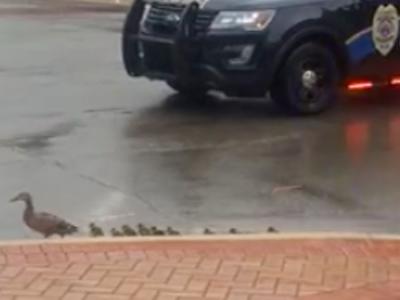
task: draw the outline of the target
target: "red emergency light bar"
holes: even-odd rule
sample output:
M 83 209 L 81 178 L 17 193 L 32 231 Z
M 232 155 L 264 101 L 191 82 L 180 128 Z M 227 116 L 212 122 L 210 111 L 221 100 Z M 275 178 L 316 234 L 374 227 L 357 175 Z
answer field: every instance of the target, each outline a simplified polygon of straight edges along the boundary
M 364 81 L 362 82 L 358 82 L 350 83 L 347 88 L 350 90 L 361 90 L 368 89 L 373 87 L 373 83 L 369 81 Z
M 392 79 L 391 78 L 390 85 L 400 85 L 400 77 L 396 77 Z
M 348 83 L 347 89 L 350 90 L 362 90 L 369 89 L 373 87 L 374 87 L 374 83 L 370 81 L 360 81 L 356 82 L 353 82 L 349 84 Z M 400 77 L 395 77 L 389 80 L 389 85 L 400 85 Z M 383 85 L 385 85 L 384 83 Z M 377 86 L 379 86 L 378 84 Z

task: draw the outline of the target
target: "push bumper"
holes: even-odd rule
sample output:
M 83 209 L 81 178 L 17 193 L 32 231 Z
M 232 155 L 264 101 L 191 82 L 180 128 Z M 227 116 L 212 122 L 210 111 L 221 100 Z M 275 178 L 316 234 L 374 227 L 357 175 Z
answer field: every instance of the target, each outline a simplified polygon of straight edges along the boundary
M 228 92 L 235 88 L 254 86 L 267 87 L 266 78 L 272 77 L 267 74 L 268 69 L 263 67 L 264 62 L 260 50 L 264 48 L 265 36 L 258 34 L 238 35 L 232 34 L 228 35 L 212 34 L 200 38 L 194 34 L 194 21 L 199 9 L 198 4 L 194 2 L 187 6 L 182 14 L 176 35 L 172 38 L 163 38 L 142 32 L 140 24 L 145 6 L 144 0 L 136 0 L 132 6 L 124 25 L 123 40 L 123 58 L 126 71 L 130 76 L 137 77 L 144 76 L 151 79 L 200 82 L 216 89 Z M 256 49 L 252 53 L 252 58 L 249 64 L 241 66 L 227 66 L 225 62 L 230 56 L 234 57 L 241 48 L 251 45 Z M 157 57 L 157 62 L 145 59 L 148 53 L 154 53 L 148 57 Z

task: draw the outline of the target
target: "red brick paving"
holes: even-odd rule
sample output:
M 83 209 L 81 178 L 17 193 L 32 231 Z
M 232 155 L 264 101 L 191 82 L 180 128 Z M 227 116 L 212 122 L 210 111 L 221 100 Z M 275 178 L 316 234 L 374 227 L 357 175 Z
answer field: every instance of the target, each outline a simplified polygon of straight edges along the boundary
M 400 300 L 400 241 L 354 240 L 339 239 L 309 240 L 215 241 L 178 241 L 134 242 L 128 241 L 77 243 L 54 243 L 40 245 L 0 246 L 0 300 L 103 300 L 107 299 L 118 300 L 138 299 L 151 300 L 196 300 L 205 299 L 238 300 L 337 300 L 361 299 L 366 300 Z

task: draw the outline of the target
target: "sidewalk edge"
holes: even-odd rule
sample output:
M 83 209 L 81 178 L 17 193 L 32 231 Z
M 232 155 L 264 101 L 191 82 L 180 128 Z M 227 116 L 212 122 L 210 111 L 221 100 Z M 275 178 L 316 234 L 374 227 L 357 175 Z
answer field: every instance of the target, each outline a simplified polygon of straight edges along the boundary
M 197 242 L 218 241 L 269 241 L 267 240 L 275 241 L 299 239 L 330 240 L 336 239 L 369 240 L 400 240 L 400 235 L 390 234 L 373 234 L 351 233 L 273 233 L 251 234 L 198 235 L 169 236 L 129 237 L 109 237 L 93 238 L 91 237 L 56 239 L 9 240 L 0 241 L 0 246 L 15 245 L 53 244 L 69 244 L 92 243 L 123 243 L 127 242 L 131 243 L 156 242 L 182 242 L 193 241 Z

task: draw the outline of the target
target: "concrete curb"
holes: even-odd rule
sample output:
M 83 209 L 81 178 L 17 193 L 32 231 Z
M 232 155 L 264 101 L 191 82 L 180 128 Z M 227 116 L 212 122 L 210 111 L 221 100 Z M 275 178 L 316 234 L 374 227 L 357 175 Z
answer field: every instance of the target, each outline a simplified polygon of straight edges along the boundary
M 381 241 L 396 240 L 400 241 L 400 235 L 384 234 L 371 234 L 349 233 L 263 233 L 261 234 L 242 234 L 220 235 L 193 235 L 175 236 L 123 237 L 82 238 L 50 239 L 20 240 L 4 241 L 0 241 L 0 246 L 17 245 L 57 244 L 80 244 L 85 243 L 89 244 L 98 243 L 121 243 L 166 242 L 186 242 L 191 241 L 198 242 L 217 241 L 221 242 L 228 241 L 272 241 L 295 240 L 333 240 L 337 239 L 348 240 L 372 240 Z

